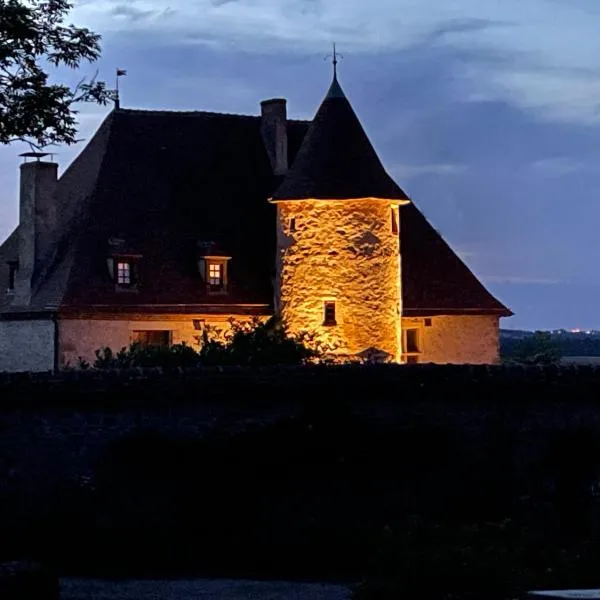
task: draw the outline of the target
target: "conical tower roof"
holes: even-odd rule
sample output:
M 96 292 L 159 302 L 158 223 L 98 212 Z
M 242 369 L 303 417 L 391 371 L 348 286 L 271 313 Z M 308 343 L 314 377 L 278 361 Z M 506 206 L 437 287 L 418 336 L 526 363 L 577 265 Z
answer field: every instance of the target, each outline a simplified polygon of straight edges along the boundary
M 311 124 L 293 164 L 273 196 L 272 201 L 312 199 L 336 199 L 377 198 L 407 201 L 408 197 L 386 172 L 365 132 L 334 74 L 332 83 Z

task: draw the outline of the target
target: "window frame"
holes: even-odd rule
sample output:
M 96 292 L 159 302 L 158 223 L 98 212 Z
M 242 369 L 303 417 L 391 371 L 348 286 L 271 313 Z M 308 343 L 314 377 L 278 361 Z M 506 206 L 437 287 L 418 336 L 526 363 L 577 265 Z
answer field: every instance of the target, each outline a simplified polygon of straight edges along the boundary
M 165 329 L 134 329 L 130 331 L 130 339 L 132 344 L 138 344 L 142 347 L 146 347 L 153 346 L 157 347 L 170 348 L 173 344 L 173 331 Z M 155 343 L 149 343 L 145 341 L 136 340 L 135 337 L 139 334 L 154 335 L 161 334 L 165 335 L 166 339 L 166 345 L 162 343 L 157 344 Z
M 210 286 L 218 289 L 222 287 L 224 282 L 224 271 L 223 264 L 219 262 L 214 261 L 207 264 L 207 275 L 208 283 Z
M 408 364 L 418 362 L 423 353 L 423 330 L 422 326 L 413 324 L 402 327 L 402 362 Z M 408 350 L 408 331 L 414 331 L 416 336 L 416 350 Z
M 206 285 L 207 292 L 210 294 L 224 294 L 228 292 L 228 262 L 231 257 L 215 256 L 205 256 L 200 259 L 203 263 L 203 264 L 200 268 L 201 275 Z M 217 267 L 218 265 L 220 272 L 220 283 L 212 283 L 211 271 L 211 267 Z
M 138 272 L 139 263 L 142 258 L 141 254 L 118 253 L 114 253 L 107 258 L 107 264 L 110 277 L 115 287 L 115 291 L 137 291 L 139 283 L 139 270 Z M 129 281 L 120 281 L 120 271 L 119 264 L 128 264 Z
M 126 287 L 130 287 L 133 283 L 133 273 L 132 262 L 127 259 L 115 259 L 115 278 L 117 286 Z

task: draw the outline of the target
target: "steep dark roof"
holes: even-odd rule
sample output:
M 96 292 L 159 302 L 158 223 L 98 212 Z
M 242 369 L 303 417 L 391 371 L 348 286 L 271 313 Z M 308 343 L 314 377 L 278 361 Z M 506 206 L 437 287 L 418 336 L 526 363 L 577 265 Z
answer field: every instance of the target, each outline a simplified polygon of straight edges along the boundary
M 63 230 L 52 264 L 44 265 L 42 279 L 36 283 L 32 303 L 26 310 L 45 309 L 100 311 L 134 311 L 193 312 L 214 304 L 214 310 L 241 312 L 249 310 L 238 305 L 271 305 L 273 296 L 272 280 L 275 267 L 275 208 L 266 201 L 281 180 L 274 177 L 260 134 L 260 117 L 198 112 L 185 113 L 154 111 L 118 110 L 109 115 L 87 146 L 59 180 L 57 202 L 64 217 Z M 457 314 L 511 314 L 478 281 L 413 204 L 401 207 L 401 246 L 404 315 Z M 233 257 L 229 264 L 229 294 L 209 296 L 197 273 L 198 240 L 215 242 Z M 128 251 L 143 255 L 139 263 L 140 286 L 138 292 L 117 292 L 110 278 L 106 262 L 109 238 L 122 238 Z M 288 121 L 288 159 L 292 165 L 310 125 L 305 121 Z M 0 287 L 7 279 L 6 261 L 17 257 L 16 231 L 0 247 Z M 2 304 L 8 297 L 0 293 L 0 310 L 20 310 Z
M 126 306 L 180 304 L 272 304 L 272 280 L 274 273 L 275 211 L 265 200 L 276 186 L 270 163 L 261 138 L 259 117 L 199 112 L 188 113 L 121 110 L 114 112 L 109 143 L 90 203 L 85 233 L 78 242 L 77 254 L 62 305 L 121 305 Z M 105 245 L 110 237 L 122 238 L 129 249 L 141 255 L 139 263 L 139 292 L 116 293 L 106 267 Z M 198 274 L 198 241 L 213 242 L 227 249 L 230 256 L 228 294 L 210 295 Z M 289 125 L 292 153 L 298 124 L 292 121 Z
M 369 197 L 390 199 L 407 200 L 407 196 L 386 172 L 355 113 L 335 77 L 329 90 L 312 121 L 295 161 L 282 183 L 273 196 L 273 200 L 326 199 L 348 199 Z
M 509 316 L 513 313 L 491 295 L 417 208 L 413 202 L 400 207 L 400 235 L 403 312 L 404 316 L 423 316 L 459 314 L 495 314 L 499 316 Z

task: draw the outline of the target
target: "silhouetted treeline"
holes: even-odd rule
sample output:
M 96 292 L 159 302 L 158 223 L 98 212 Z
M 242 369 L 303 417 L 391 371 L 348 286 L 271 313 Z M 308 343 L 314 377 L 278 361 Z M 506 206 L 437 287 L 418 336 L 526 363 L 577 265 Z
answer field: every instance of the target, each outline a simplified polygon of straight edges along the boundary
M 589 334 L 582 333 L 578 334 L 573 334 L 566 332 L 561 333 L 543 332 L 547 334 L 551 343 L 556 349 L 560 356 L 600 356 L 600 334 L 595 333 Z M 501 354 L 504 358 L 512 358 L 518 356 L 524 344 L 535 333 L 526 336 L 525 332 L 522 338 L 515 337 L 501 336 L 500 340 Z

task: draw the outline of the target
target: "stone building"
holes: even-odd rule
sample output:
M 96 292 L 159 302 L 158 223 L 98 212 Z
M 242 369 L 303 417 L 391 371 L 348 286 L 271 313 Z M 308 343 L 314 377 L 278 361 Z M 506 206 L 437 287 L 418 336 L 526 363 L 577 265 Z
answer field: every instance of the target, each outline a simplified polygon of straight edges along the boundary
M 263 100 L 260 117 L 213 113 L 113 109 L 77 158 L 58 179 L 57 165 L 39 156 L 21 165 L 20 223 L 0 248 L 0 370 L 49 370 L 76 363 L 79 357 L 93 361 L 95 350 L 106 345 L 118 349 L 135 341 L 151 344 L 195 343 L 204 326 L 227 327 L 228 320 L 282 314 L 292 331 L 311 330 L 341 356 L 374 356 L 398 362 L 492 363 L 498 360 L 499 318 L 511 315 L 482 285 L 385 170 L 335 77 L 312 122 L 287 119 L 285 99 Z

